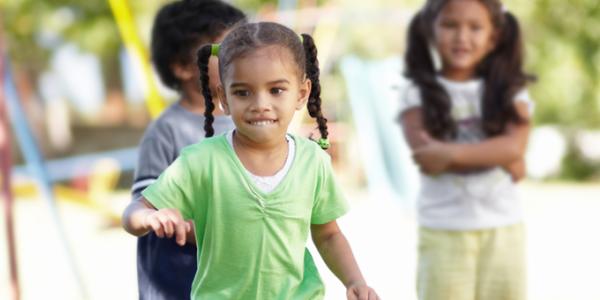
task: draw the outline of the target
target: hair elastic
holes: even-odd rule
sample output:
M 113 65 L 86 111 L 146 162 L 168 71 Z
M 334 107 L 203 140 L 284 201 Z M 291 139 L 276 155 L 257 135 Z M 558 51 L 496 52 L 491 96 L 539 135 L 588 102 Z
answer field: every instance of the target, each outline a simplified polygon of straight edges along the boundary
M 317 143 L 321 148 L 325 150 L 329 148 L 330 147 L 330 143 L 328 139 L 324 138 L 320 138 L 317 142 Z
M 219 52 L 220 46 L 219 44 L 211 44 L 211 55 L 214 56 L 218 56 Z

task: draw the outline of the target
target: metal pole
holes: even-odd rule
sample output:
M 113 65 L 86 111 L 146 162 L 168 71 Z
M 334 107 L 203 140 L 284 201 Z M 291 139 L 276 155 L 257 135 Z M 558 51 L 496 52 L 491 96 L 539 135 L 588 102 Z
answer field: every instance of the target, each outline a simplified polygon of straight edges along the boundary
M 61 241 L 67 256 L 67 260 L 74 275 L 82 298 L 89 299 L 86 289 L 83 283 L 82 277 L 76 264 L 74 256 L 70 246 L 56 206 L 56 201 L 48 172 L 45 165 L 44 160 L 26 120 L 11 73 L 11 68 L 9 60 L 5 56 L 4 63 L 4 87 L 9 116 L 18 142 L 27 162 L 27 166 L 29 173 L 35 177 L 42 196 L 46 202 L 51 213 Z
M 18 273 L 16 245 L 14 233 L 13 210 L 13 197 L 11 189 L 11 169 L 12 165 L 11 148 L 11 143 L 9 131 L 5 101 L 4 84 L 4 72 L 0 72 L 0 161 L 0 174 L 4 207 L 5 222 L 8 248 L 10 280 L 10 290 L 11 299 L 20 300 L 20 289 Z M 3 52 L 2 45 L 0 45 L 0 70 L 3 70 L 4 65 L 3 58 Z

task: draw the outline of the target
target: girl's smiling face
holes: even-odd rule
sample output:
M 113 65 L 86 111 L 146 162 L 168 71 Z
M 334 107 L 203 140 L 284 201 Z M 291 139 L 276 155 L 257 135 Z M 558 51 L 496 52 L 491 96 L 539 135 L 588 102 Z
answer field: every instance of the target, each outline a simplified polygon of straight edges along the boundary
M 470 79 L 474 74 L 477 66 L 495 47 L 497 36 L 496 30 L 492 22 L 491 15 L 487 8 L 481 1 L 473 0 L 451 0 L 446 4 L 435 19 L 433 30 L 434 40 L 434 45 L 441 57 L 442 63 L 442 74 L 451 79 L 460 80 Z
M 223 84 L 218 90 L 218 95 L 226 113 L 231 115 L 236 127 L 236 137 L 242 139 L 247 143 L 267 146 L 285 142 L 285 135 L 296 110 L 301 109 L 305 104 L 309 96 L 311 85 L 310 81 L 300 74 L 298 67 L 291 52 L 285 47 L 273 45 L 263 47 L 233 60 L 223 74 Z

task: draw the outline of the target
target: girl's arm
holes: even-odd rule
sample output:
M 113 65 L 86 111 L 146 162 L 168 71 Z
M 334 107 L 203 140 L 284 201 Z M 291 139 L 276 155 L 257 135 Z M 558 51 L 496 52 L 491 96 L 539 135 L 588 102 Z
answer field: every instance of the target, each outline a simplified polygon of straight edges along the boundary
M 509 165 L 503 167 L 511 176 L 513 181 L 516 182 L 520 181 L 521 179 L 525 178 L 526 174 L 526 170 L 525 159 L 521 159 L 517 161 L 509 164 Z
M 148 233 L 150 230 L 145 221 L 146 218 L 151 214 L 157 211 L 143 196 L 138 199 L 133 201 L 128 205 L 123 213 L 122 218 L 122 225 L 125 230 L 129 233 L 135 236 L 142 236 Z
M 414 108 L 403 113 L 402 118 L 403 129 L 408 143 L 414 152 L 413 157 L 424 173 L 435 174 L 450 171 L 463 171 L 498 166 L 502 166 L 509 171 L 514 178 L 521 178 L 524 171 L 522 161 L 525 151 L 529 132 L 528 107 L 526 103 L 518 101 L 514 103 L 518 113 L 526 122 L 519 124 L 509 124 L 506 133 L 496 137 L 490 138 L 476 144 L 462 144 L 442 142 L 429 137 L 423 125 L 420 108 Z
M 404 135 L 408 145 L 413 151 L 427 144 L 423 138 L 424 134 L 427 134 L 426 128 L 424 127 L 421 108 L 417 106 L 404 111 L 401 115 L 400 119 Z
M 170 238 L 175 237 L 178 244 L 183 246 L 191 235 L 192 227 L 189 223 L 185 221 L 178 210 L 169 208 L 158 210 L 148 201 L 143 196 L 136 200 L 131 202 L 125 210 L 122 217 L 122 225 L 125 230 L 131 234 L 137 236 L 143 236 L 152 230 L 161 238 L 165 237 Z
M 329 268 L 340 280 L 346 286 L 348 299 L 379 299 L 374 290 L 367 286 L 366 282 L 361 273 L 348 242 L 338 226 L 335 220 L 325 224 L 314 224 L 311 226 L 312 238 L 322 258 Z

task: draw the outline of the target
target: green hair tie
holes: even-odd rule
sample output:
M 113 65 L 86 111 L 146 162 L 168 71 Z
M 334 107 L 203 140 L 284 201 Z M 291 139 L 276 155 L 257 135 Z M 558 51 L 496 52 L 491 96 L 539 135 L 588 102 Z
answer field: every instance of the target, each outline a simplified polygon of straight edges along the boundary
M 214 56 L 218 56 L 219 52 L 220 46 L 219 44 L 212 44 L 211 47 L 211 55 Z
M 320 138 L 317 142 L 317 143 L 321 148 L 325 150 L 329 148 L 330 147 L 330 143 L 328 139 L 324 138 Z
M 299 38 L 302 45 L 303 43 L 303 37 L 301 33 L 299 36 Z

